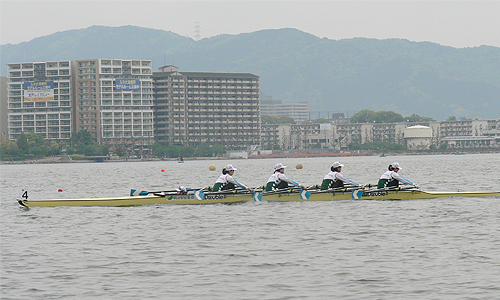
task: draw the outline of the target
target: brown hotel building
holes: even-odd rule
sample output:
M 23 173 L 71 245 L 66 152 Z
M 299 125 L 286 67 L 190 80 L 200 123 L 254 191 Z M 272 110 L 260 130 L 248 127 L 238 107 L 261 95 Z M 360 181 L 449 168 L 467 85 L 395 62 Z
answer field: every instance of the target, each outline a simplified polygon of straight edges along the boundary
M 196 72 L 179 72 L 179 68 L 171 65 L 159 68 L 159 72 L 153 72 L 154 100 L 154 112 L 155 126 L 154 135 L 156 140 L 165 144 L 178 144 L 188 146 L 195 146 L 201 143 L 222 144 L 227 149 L 246 149 L 250 146 L 260 144 L 260 77 L 247 73 L 218 73 Z

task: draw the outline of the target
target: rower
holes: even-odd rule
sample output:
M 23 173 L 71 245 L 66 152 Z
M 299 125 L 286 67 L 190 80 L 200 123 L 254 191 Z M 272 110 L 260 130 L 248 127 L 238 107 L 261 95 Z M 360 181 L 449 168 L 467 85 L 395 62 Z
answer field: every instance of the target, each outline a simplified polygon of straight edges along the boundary
M 178 186 L 180 187 L 176 188 L 176 191 L 178 195 L 183 195 L 187 194 L 187 188 L 183 186 Z
M 381 189 L 383 188 L 394 187 L 398 187 L 400 183 L 403 184 L 412 185 L 418 188 L 418 186 L 412 182 L 404 178 L 398 174 L 398 171 L 403 168 L 401 168 L 399 164 L 400 163 L 395 162 L 388 166 L 388 171 L 385 172 L 380 178 L 378 182 L 377 188 Z
M 232 164 L 228 164 L 222 171 L 222 174 L 217 180 L 212 190 L 214 192 L 226 190 L 233 190 L 238 186 L 244 189 L 249 189 L 247 190 L 253 191 L 254 190 L 240 183 L 233 178 L 234 171 L 238 169 L 234 168 Z
M 275 170 L 268 180 L 266 186 L 266 191 L 285 189 L 289 187 L 289 184 L 301 187 L 303 189 L 307 190 L 307 187 L 304 186 L 299 183 L 294 181 L 287 177 L 284 173 L 284 169 L 287 167 L 280 163 L 277 163 L 274 168 Z
M 340 188 L 344 187 L 344 183 L 350 185 L 354 185 L 363 189 L 365 187 L 353 181 L 348 179 L 340 173 L 342 168 L 344 165 L 339 162 L 334 162 L 331 167 L 331 171 L 324 177 L 321 187 L 321 190 L 326 190 L 334 188 Z

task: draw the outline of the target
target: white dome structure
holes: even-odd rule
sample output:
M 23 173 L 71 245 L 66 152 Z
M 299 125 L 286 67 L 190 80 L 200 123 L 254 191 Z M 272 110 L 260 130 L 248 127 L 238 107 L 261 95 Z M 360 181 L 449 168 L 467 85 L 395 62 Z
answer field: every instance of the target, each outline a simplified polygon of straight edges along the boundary
M 432 136 L 432 128 L 425 126 L 417 125 L 415 126 L 408 127 L 404 129 L 404 136 L 406 140 L 408 150 L 422 150 L 429 149 L 431 144 Z

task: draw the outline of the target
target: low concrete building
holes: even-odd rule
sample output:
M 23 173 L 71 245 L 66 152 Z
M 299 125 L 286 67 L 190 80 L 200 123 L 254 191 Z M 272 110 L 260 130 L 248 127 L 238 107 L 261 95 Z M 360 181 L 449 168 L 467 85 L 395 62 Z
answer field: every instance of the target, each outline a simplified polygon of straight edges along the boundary
M 498 148 L 500 144 L 497 144 L 497 139 L 492 136 L 452 136 L 448 137 L 443 137 L 442 142 L 448 142 L 448 148 L 453 149 L 461 149 L 484 148 Z

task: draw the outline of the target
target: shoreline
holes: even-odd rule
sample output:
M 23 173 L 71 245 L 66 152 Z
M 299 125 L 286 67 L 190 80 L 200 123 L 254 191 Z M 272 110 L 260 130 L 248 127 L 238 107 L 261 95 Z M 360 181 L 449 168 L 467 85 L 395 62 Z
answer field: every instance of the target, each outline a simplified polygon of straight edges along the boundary
M 35 159 L 20 161 L 0 161 L 0 165 L 5 165 L 28 164 L 47 164 L 70 163 L 97 163 L 95 162 L 103 163 L 126 162 L 133 162 L 156 161 L 178 161 L 178 159 L 170 158 L 126 158 L 110 159 L 100 160 L 86 159 L 74 160 L 70 159 L 68 155 L 61 155 L 63 156 L 48 157 L 39 159 Z M 189 160 L 196 160 L 213 159 L 217 160 L 228 159 L 224 157 L 195 157 L 193 158 L 189 158 Z M 186 161 L 186 159 L 183 160 Z
M 276 154 L 272 154 L 248 155 L 248 159 L 272 158 L 297 158 L 318 157 L 340 157 L 363 156 L 374 156 L 373 152 L 330 152 L 320 153 L 298 152 L 286 152 L 288 153 Z
M 330 157 L 342 157 L 351 156 L 349 157 L 370 156 L 386 157 L 397 156 L 426 155 L 459 155 L 482 154 L 500 153 L 500 149 L 485 151 L 479 151 L 469 151 L 465 150 L 457 151 L 446 151 L 424 152 L 415 151 L 395 152 L 378 153 L 374 152 L 366 153 L 349 153 L 349 152 L 310 154 L 301 152 L 301 153 L 276 154 L 264 155 L 249 155 L 248 159 L 288 158 Z M 163 161 L 179 161 L 175 158 L 117 158 L 119 159 L 114 158 L 98 161 L 89 159 L 77 160 L 71 160 L 68 155 L 62 155 L 60 156 L 48 157 L 44 158 L 20 161 L 0 161 L 0 165 L 33 164 L 75 163 L 91 163 L 98 162 L 102 163 L 125 162 Z M 191 158 L 184 158 L 184 161 L 197 160 L 206 160 L 210 159 L 215 160 L 223 160 L 240 159 L 242 158 L 230 157 L 193 157 Z

